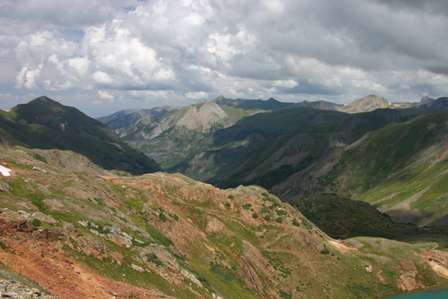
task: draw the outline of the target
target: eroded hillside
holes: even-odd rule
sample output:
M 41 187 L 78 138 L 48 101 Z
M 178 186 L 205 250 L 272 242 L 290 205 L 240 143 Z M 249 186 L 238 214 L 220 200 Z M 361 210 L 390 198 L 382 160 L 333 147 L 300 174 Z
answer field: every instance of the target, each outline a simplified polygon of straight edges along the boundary
M 13 171 L 11 177 L 0 177 L 0 242 L 0 262 L 8 271 L 32 280 L 49 293 L 60 298 L 226 298 L 376 298 L 397 292 L 444 285 L 448 278 L 448 254 L 434 249 L 434 244 L 415 245 L 375 238 L 357 238 L 344 241 L 333 240 L 317 228 L 295 209 L 259 187 L 243 187 L 225 190 L 194 181 L 182 175 L 157 173 L 136 177 L 105 171 L 78 154 L 54 150 L 32 150 L 20 148 L 0 148 L 0 164 Z

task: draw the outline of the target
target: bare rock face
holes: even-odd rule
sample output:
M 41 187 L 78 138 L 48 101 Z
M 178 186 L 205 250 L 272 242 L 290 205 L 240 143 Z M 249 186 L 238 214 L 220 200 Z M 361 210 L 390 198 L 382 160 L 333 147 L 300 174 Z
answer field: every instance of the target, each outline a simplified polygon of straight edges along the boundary
M 357 100 L 356 100 L 349 104 L 341 108 L 340 107 L 340 111 L 350 113 L 359 113 L 372 111 L 378 109 L 387 108 L 391 108 L 392 104 L 384 98 L 373 95 L 370 95 Z
M 40 290 L 36 288 L 28 286 L 19 282 L 12 280 L 0 279 L 0 298 L 23 299 L 56 299 L 56 297 L 51 296 L 44 293 Z
M 193 106 L 188 109 L 177 123 L 177 127 L 178 126 L 184 127 L 190 130 L 205 132 L 209 131 L 213 127 L 218 125 L 222 125 L 228 117 L 227 113 L 217 104 L 213 102 L 208 102 L 199 106 Z

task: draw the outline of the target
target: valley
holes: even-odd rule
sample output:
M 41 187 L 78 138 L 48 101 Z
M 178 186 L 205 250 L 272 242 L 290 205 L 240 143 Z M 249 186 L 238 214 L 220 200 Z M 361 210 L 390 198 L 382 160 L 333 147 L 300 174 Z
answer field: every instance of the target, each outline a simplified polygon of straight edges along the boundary
M 282 199 L 295 205 L 323 229 L 335 237 L 348 237 L 358 235 L 369 235 L 395 238 L 419 231 L 419 227 L 425 226 L 438 227 L 430 230 L 437 235 L 443 234 L 444 216 L 448 213 L 441 198 L 438 205 L 429 203 L 437 200 L 437 194 L 443 195 L 444 178 L 446 121 L 448 102 L 445 98 L 423 100 L 419 103 L 405 103 L 393 104 L 379 97 L 368 96 L 345 106 L 339 106 L 321 102 L 311 103 L 307 102 L 281 105 L 275 101 L 276 109 L 243 117 L 234 124 L 200 133 L 196 131 L 185 129 L 190 134 L 172 136 L 169 130 L 163 133 L 165 137 L 150 139 L 134 138 L 141 144 L 139 148 L 166 147 L 164 140 L 176 140 L 178 150 L 183 152 L 185 159 L 176 161 L 177 165 L 167 168 L 172 172 L 181 172 L 191 177 L 223 187 L 254 184 L 265 187 Z M 195 142 L 196 149 L 186 145 L 193 134 L 200 134 L 202 142 Z M 242 102 L 249 102 L 253 107 L 260 103 L 253 100 L 226 100 L 243 108 Z M 365 201 L 377 207 L 380 211 L 358 201 Z M 360 215 L 356 219 L 349 215 Z M 124 140 L 132 137 L 125 135 Z M 423 235 L 429 232 L 425 228 Z M 334 212 L 329 213 L 330 206 Z M 339 227 L 332 224 L 339 223 Z
M 110 129 L 79 111 L 46 98 L 40 98 L 1 114 L 0 189 L 0 283 L 11 292 L 25 292 L 60 298 L 333 298 L 375 298 L 424 289 L 448 286 L 448 256 L 444 231 L 444 211 L 438 200 L 444 193 L 446 116 L 445 99 L 399 109 L 395 107 L 358 113 L 340 112 L 341 107 L 322 102 L 291 104 L 276 101 L 216 99 L 212 102 L 179 109 L 159 108 L 148 111 L 126 111 L 101 119 Z M 140 139 L 142 148 L 156 148 L 154 157 L 143 156 L 128 136 L 144 136 L 143 131 L 154 139 Z M 393 213 L 400 207 L 419 217 L 403 219 Z M 175 149 L 161 155 L 168 139 Z M 158 165 L 170 165 L 169 172 L 161 172 Z M 163 159 L 177 152 L 172 162 Z M 112 151 L 118 152 L 114 159 L 107 158 Z M 95 141 L 95 150 L 85 145 Z M 199 145 L 194 149 L 185 144 Z
M 0 0 L 0 299 L 435 299 L 448 298 L 448 34 L 448 0 L 383 0 L 123 0 Z

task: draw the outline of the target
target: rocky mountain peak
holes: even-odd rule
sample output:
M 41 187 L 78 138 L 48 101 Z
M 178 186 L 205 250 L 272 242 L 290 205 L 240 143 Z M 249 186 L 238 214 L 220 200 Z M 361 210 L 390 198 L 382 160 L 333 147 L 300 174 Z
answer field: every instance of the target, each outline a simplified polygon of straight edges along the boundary
M 206 103 L 190 107 L 186 109 L 181 118 L 177 121 L 177 126 L 184 127 L 190 130 L 199 131 L 205 132 L 218 125 L 223 125 L 225 121 L 228 117 L 227 113 L 215 102 L 206 102 Z
M 391 106 L 391 103 L 387 100 L 385 98 L 374 95 L 368 95 L 368 96 L 358 99 L 340 109 L 341 111 L 349 113 L 356 113 L 367 112 L 372 111 L 377 109 L 388 108 Z

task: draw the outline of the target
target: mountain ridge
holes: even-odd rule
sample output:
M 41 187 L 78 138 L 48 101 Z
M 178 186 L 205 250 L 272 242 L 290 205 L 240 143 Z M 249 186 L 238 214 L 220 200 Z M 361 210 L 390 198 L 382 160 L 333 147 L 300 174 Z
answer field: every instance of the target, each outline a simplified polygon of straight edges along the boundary
M 141 151 L 159 163 L 162 167 L 171 171 L 182 169 L 182 165 L 196 154 L 212 145 L 212 134 L 218 130 L 229 127 L 246 117 L 263 112 L 269 112 L 302 107 L 323 110 L 347 112 L 343 109 L 355 109 L 348 105 L 341 105 L 326 101 L 306 101 L 295 103 L 281 102 L 274 98 L 270 98 L 266 100 L 254 99 L 232 99 L 222 96 L 218 96 L 212 100 L 176 109 L 156 108 L 130 112 L 120 111 L 109 116 L 98 119 L 113 130 L 125 141 L 133 147 Z M 371 96 L 357 101 L 365 104 L 357 104 L 356 109 L 357 113 L 383 107 L 369 101 L 375 102 L 378 97 Z M 405 105 L 394 105 L 393 108 L 408 107 Z M 386 108 L 392 108 L 391 104 Z
M 119 139 L 114 132 L 95 119 L 89 117 L 74 107 L 65 106 L 47 97 L 40 97 L 25 104 L 17 105 L 8 112 L 0 113 L 0 136 L 3 143 L 26 146 L 37 148 L 56 148 L 76 151 L 86 155 L 95 162 L 106 168 L 128 171 L 134 173 L 141 173 L 154 171 L 159 169 L 158 165 L 152 160 L 130 147 Z

